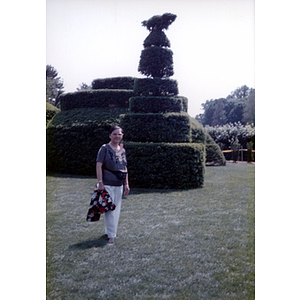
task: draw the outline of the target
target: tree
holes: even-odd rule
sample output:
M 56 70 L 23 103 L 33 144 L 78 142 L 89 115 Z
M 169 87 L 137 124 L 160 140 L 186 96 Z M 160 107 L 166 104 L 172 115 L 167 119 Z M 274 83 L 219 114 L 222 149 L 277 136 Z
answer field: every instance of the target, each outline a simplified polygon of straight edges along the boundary
M 63 80 L 59 77 L 58 78 L 58 73 L 56 69 L 52 66 L 50 65 L 46 65 L 46 102 L 48 102 L 53 105 L 56 106 L 58 105 L 58 99 L 59 95 L 63 93 L 63 88 L 64 88 L 63 84 Z
M 228 95 L 226 99 L 242 99 L 248 97 L 252 89 L 251 89 L 245 85 L 242 86 L 238 88 L 229 95 Z
M 244 86 L 238 88 L 225 98 L 206 100 L 206 102 L 201 104 L 204 113 L 196 116 L 196 120 L 203 125 L 215 126 L 218 125 L 223 125 L 227 123 L 235 123 L 239 122 L 245 124 L 250 121 L 254 123 L 252 120 L 254 120 L 253 98 L 249 98 L 255 90 L 244 85 Z M 250 113 L 252 117 L 248 117 Z M 245 109 L 247 110 L 246 115 L 245 113 Z M 246 108 L 246 102 L 247 103 L 247 109 Z
M 204 125 L 211 125 L 213 119 L 216 102 L 217 101 L 212 99 L 210 100 L 206 100 L 206 102 L 201 104 L 202 108 L 204 111 L 204 113 L 197 116 L 196 117 L 197 119 L 202 121 L 201 124 Z
M 86 90 L 91 90 L 92 88 L 92 86 L 91 85 L 87 85 L 87 84 L 82 82 L 79 87 L 78 89 L 77 87 L 77 91 Z
M 243 114 L 245 103 L 245 99 L 243 98 L 241 99 L 226 99 L 226 108 L 225 108 L 227 120 L 228 123 L 232 123 L 239 122 L 243 123 Z
M 255 91 L 253 88 L 249 95 L 245 101 L 245 106 L 243 115 L 243 119 L 245 123 L 254 124 L 255 126 Z
M 167 30 L 170 25 L 175 21 L 177 15 L 166 13 L 161 16 L 159 15 L 154 16 L 148 20 L 142 22 L 142 26 L 145 26 L 150 32 L 150 33 L 144 42 L 144 49 L 141 54 L 138 70 L 141 74 L 148 76 L 146 77 L 161 78 L 168 78 L 174 74 L 173 67 L 173 52 L 169 49 L 170 45 L 170 42 L 167 37 L 163 30 Z
M 226 120 L 227 120 L 225 112 L 224 107 L 223 99 L 220 99 L 216 101 L 216 103 L 215 108 L 212 120 L 212 126 L 221 125 L 226 124 Z

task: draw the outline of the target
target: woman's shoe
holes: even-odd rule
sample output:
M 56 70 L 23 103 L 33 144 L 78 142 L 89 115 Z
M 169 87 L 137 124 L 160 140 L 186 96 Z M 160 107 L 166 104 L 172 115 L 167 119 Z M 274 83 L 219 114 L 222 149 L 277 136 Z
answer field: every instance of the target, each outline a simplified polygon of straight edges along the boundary
M 109 238 L 108 243 L 109 244 L 113 244 L 114 242 L 114 238 Z

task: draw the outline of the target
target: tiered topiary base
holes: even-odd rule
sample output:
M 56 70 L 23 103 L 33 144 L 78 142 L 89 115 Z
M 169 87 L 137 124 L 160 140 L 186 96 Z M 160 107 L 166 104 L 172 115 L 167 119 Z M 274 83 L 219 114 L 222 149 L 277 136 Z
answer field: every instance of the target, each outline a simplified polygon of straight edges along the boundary
M 96 176 L 95 167 L 97 153 L 102 144 L 109 142 L 108 130 L 114 125 L 119 125 L 122 116 L 128 112 L 129 108 L 129 98 L 133 96 L 134 77 L 116 77 L 114 78 L 97 79 L 93 81 L 93 90 L 88 90 L 62 94 L 60 97 L 61 110 L 50 122 L 47 127 L 47 171 L 54 172 L 71 174 Z M 97 87 L 102 89 L 96 89 Z
M 133 90 L 118 89 L 133 85 L 132 78 L 123 78 L 96 79 L 94 85 L 102 88 L 101 90 L 83 91 L 61 95 L 60 99 L 62 110 L 56 114 L 47 127 L 47 171 L 70 174 L 95 176 L 95 162 L 98 150 L 102 144 L 109 142 L 108 131 L 112 125 L 120 125 L 124 127 L 124 144 L 127 154 L 130 183 L 131 187 L 152 188 L 170 188 L 178 189 L 195 188 L 203 186 L 205 162 L 222 165 L 224 156 L 217 145 L 205 134 L 201 125 L 187 114 L 187 98 L 174 95 L 166 96 L 171 94 L 166 88 L 164 96 L 153 96 L 153 90 L 147 90 L 152 95 L 144 96 L 134 96 Z M 153 86 L 157 90 L 157 85 L 161 80 L 157 80 Z M 163 86 L 168 86 L 167 80 L 163 80 Z M 204 143 L 209 144 L 205 152 Z M 113 85 L 117 90 L 110 89 Z
M 159 189 L 163 188 L 176 189 L 184 189 L 201 187 L 204 183 L 205 155 L 205 149 L 204 144 L 198 143 L 141 143 L 125 142 L 124 145 L 127 155 L 130 185 L 131 187 L 146 188 L 155 188 Z
M 205 132 L 200 124 L 196 125 L 192 118 L 187 113 L 187 107 L 188 101 L 186 97 L 175 96 L 178 90 L 176 81 L 165 79 L 148 79 L 136 79 L 134 86 L 134 93 L 139 95 L 143 94 L 149 96 L 137 96 L 131 97 L 129 102 L 130 112 L 124 116 L 121 122 L 121 126 L 124 131 L 125 146 L 128 159 L 129 179 L 132 186 L 147 188 L 161 188 L 184 189 L 201 187 L 204 181 L 205 163 Z M 144 90 L 140 87 L 146 86 L 145 82 L 147 82 L 147 89 Z M 157 95 L 159 91 L 163 91 L 161 96 Z
M 48 125 L 47 130 L 47 171 L 60 173 L 95 176 L 96 172 L 95 166 L 97 153 L 102 144 L 110 142 L 108 132 L 112 125 L 119 125 L 123 114 L 127 113 L 129 108 L 117 108 L 101 107 L 99 108 L 76 108 L 59 112 L 51 121 Z

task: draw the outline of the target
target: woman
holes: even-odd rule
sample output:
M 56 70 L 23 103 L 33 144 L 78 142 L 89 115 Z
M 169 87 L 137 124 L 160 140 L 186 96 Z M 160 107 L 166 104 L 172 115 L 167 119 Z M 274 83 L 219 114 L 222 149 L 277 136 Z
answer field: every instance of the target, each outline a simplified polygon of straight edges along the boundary
M 110 140 L 109 144 L 102 145 L 97 155 L 96 170 L 98 182 L 98 191 L 102 190 L 105 188 L 112 198 L 112 199 L 116 206 L 115 211 L 109 211 L 104 214 L 105 224 L 105 233 L 108 237 L 108 243 L 113 245 L 116 236 L 120 213 L 122 200 L 123 186 L 124 184 L 124 195 L 128 195 L 129 191 L 130 191 L 128 179 L 128 174 L 124 175 L 125 179 L 119 179 L 117 176 L 116 171 L 125 171 L 127 174 L 127 167 L 126 152 L 122 145 L 119 145 L 123 138 L 123 132 L 121 127 L 114 125 L 109 131 L 109 136 Z

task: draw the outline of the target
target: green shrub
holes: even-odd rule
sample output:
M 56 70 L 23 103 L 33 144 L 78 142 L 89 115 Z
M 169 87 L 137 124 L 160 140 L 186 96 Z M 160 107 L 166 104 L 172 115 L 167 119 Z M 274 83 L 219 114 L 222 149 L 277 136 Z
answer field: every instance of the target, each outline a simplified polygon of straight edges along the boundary
M 133 90 L 134 82 L 135 78 L 133 77 L 114 77 L 112 78 L 107 78 L 97 79 L 93 80 L 92 85 L 92 89 L 118 89 Z
M 59 96 L 59 100 L 61 104 L 61 110 L 68 110 L 76 108 L 83 108 L 106 107 L 122 107 L 126 108 L 129 107 L 129 98 L 134 95 L 132 90 L 107 90 L 87 90 L 79 91 L 71 93 L 65 93 Z
M 50 120 L 61 110 L 47 102 L 46 103 L 46 126 Z
M 150 32 L 150 33 L 144 41 L 143 45 L 144 47 L 145 48 L 153 46 L 164 47 L 169 47 L 171 46 L 170 42 L 165 33 L 161 30 L 154 30 Z
M 143 113 L 135 114 L 126 114 L 122 120 L 121 126 L 126 133 L 125 140 L 135 142 L 163 142 L 186 143 L 191 142 L 191 136 L 190 117 L 187 113 L 183 113 L 179 114 L 178 113 L 158 114 Z
M 137 78 L 134 83 L 134 91 L 135 95 L 142 96 L 168 96 L 177 95 L 178 93 L 178 85 L 177 81 L 172 79 L 154 78 Z
M 47 171 L 70 174 L 85 175 L 95 176 L 95 168 L 97 152 L 102 144 L 110 142 L 108 132 L 112 125 L 119 125 L 123 114 L 127 113 L 129 108 L 96 108 L 82 108 L 69 110 L 59 112 L 53 119 L 48 126 L 47 131 Z
M 215 144 L 206 144 L 206 157 L 205 162 L 206 160 L 206 166 L 225 166 L 226 164 L 226 160 L 220 148 L 217 144 L 213 143 Z
M 205 165 L 204 161 L 205 157 L 205 148 L 203 144 L 195 143 L 183 144 L 174 143 L 170 144 L 166 143 L 139 143 L 125 142 L 124 145 L 127 155 L 130 187 L 149 188 L 160 188 L 181 189 L 185 189 L 202 187 L 204 182 Z
M 187 112 L 188 100 L 186 97 L 172 96 L 174 97 L 153 97 L 147 96 L 149 97 L 131 97 L 129 103 L 130 111 L 134 113 L 160 113 L 177 112 L 175 113 Z
M 176 15 L 170 13 L 166 13 L 161 16 L 160 15 L 156 15 L 149 19 L 142 22 L 142 25 L 146 27 L 150 32 L 150 33 L 144 42 L 144 49 L 141 54 L 138 69 L 140 73 L 149 77 L 168 78 L 174 74 L 173 67 L 173 52 L 167 47 L 170 47 L 170 42 L 163 31 L 163 30 L 167 30 L 170 25 L 175 21 Z
M 239 150 L 241 145 L 238 143 L 235 142 L 231 144 L 232 154 L 232 159 L 234 162 L 238 161 L 239 154 Z
M 205 131 L 202 126 L 202 125 L 197 122 L 194 118 L 190 117 L 191 135 L 191 142 L 194 143 L 205 143 L 206 138 L 205 135 Z
M 247 161 L 250 162 L 254 161 L 254 153 L 252 152 L 253 150 L 253 143 L 251 140 L 248 144 L 247 142 Z
M 156 46 L 151 46 L 153 47 L 148 47 L 142 50 L 139 63 L 138 70 L 140 73 L 147 76 L 163 78 L 168 78 L 174 74 L 173 67 L 173 53 L 170 49 Z
M 206 161 L 206 166 L 225 166 L 226 164 L 226 159 L 218 144 L 216 144 L 210 135 L 205 131 L 206 143 L 206 156 L 205 163 Z

